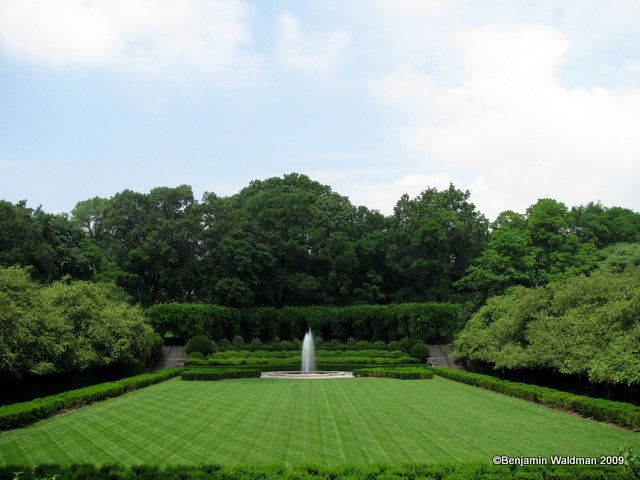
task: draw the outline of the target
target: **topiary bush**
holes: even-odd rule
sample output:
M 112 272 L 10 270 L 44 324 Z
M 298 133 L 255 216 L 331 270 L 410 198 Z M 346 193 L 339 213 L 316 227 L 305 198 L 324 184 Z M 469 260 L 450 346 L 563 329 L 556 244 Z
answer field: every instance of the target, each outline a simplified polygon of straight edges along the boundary
M 429 356 L 429 351 L 427 345 L 422 341 L 418 341 L 411 347 L 409 353 L 411 357 L 416 358 L 424 362 Z
M 245 348 L 245 344 L 244 339 L 239 335 L 235 335 L 232 341 L 232 345 L 235 350 L 242 350 Z
M 204 360 L 205 356 L 205 355 L 198 351 L 194 351 L 196 352 L 192 352 L 187 355 L 187 359 L 192 360 Z
M 199 352 L 205 356 L 213 353 L 214 349 L 213 343 L 210 338 L 204 335 L 197 335 L 191 338 L 190 338 L 186 345 L 186 349 L 188 354 L 195 352 Z

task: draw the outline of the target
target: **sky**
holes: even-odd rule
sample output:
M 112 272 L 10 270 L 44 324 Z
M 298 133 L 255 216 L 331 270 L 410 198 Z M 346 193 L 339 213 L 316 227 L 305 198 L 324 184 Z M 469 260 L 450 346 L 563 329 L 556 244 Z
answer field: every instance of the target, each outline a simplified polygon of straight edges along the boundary
M 471 200 L 489 219 L 508 209 L 522 212 L 540 198 L 555 198 L 570 206 L 595 201 L 640 211 L 640 1 L 521 1 L 367 0 L 342 1 L 156 0 L 0 0 L 0 198 L 15 202 L 23 199 L 50 212 L 69 212 L 78 201 L 96 196 L 109 197 L 125 188 L 145 192 L 157 186 L 192 185 L 198 198 L 206 191 L 231 196 L 252 181 L 298 171 L 328 185 L 354 202 L 389 214 L 402 194 L 416 195 L 428 187 L 445 188 L 451 183 L 471 192 Z

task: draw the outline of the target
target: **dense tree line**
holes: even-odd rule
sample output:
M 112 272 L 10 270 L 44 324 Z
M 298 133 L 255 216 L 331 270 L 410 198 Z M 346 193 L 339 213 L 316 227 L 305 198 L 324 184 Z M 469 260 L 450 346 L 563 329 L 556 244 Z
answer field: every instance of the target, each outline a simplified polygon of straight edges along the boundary
M 516 287 L 507 294 L 490 298 L 485 305 L 476 312 L 455 339 L 453 354 L 466 359 L 488 362 L 497 368 L 516 369 L 549 369 L 561 374 L 579 375 L 595 382 L 632 385 L 640 384 L 640 268 L 631 266 L 618 273 L 609 272 L 605 261 L 603 268 L 587 276 L 577 276 L 536 288 Z
M 491 223 L 470 203 L 469 194 L 452 186 L 444 190 L 428 189 L 414 199 L 403 195 L 390 216 L 353 204 L 345 197 L 303 175 L 293 174 L 252 182 L 237 194 L 224 198 L 208 192 L 198 201 L 189 186 L 155 188 L 147 194 L 125 190 L 108 199 L 95 198 L 79 202 L 69 215 L 52 215 L 19 203 L 0 202 L 0 265 L 31 265 L 36 279 L 49 282 L 70 274 L 74 278 L 116 282 L 141 306 L 173 301 L 212 303 L 231 307 L 364 304 L 431 301 L 467 301 L 474 310 L 489 296 L 502 293 L 514 285 L 537 286 L 559 278 L 592 271 L 602 259 L 602 249 L 621 242 L 640 242 L 640 214 L 624 208 L 606 208 L 596 202 L 570 209 L 553 199 L 541 199 L 523 214 L 507 211 Z
M 126 296 L 121 290 L 113 285 L 65 278 L 45 286 L 31 279 L 29 270 L 24 267 L 7 267 L 0 270 L 0 378 L 8 379 L 31 375 L 45 375 L 88 370 L 98 367 L 117 365 L 122 366 L 146 361 L 161 344 L 161 339 L 146 322 L 140 307 L 130 305 Z

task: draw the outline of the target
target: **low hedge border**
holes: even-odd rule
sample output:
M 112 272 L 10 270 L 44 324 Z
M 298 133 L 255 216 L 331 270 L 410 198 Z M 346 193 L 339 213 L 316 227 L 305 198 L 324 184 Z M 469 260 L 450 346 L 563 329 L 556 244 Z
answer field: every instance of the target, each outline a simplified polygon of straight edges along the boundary
M 65 392 L 55 395 L 36 399 L 26 402 L 17 403 L 0 407 L 0 430 L 6 430 L 21 427 L 51 416 L 60 411 L 85 405 L 113 397 L 154 384 L 162 382 L 179 375 L 182 369 L 174 368 L 151 373 L 146 373 L 112 382 L 108 382 Z
M 433 378 L 434 374 L 431 370 L 424 367 L 407 367 L 403 368 L 365 368 L 352 370 L 355 377 L 376 377 L 383 378 L 406 379 L 429 379 Z
M 182 380 L 193 381 L 193 380 L 214 381 L 229 379 L 248 378 L 259 378 L 261 374 L 261 370 L 249 369 L 229 369 L 225 370 L 205 368 L 199 368 L 195 369 L 185 370 L 181 375 Z
M 276 371 L 283 371 L 300 370 L 300 364 L 247 365 L 226 366 L 214 366 L 199 364 L 188 364 L 188 370 L 196 370 L 207 369 L 219 371 L 240 370 Z M 409 367 L 416 367 L 416 364 L 403 364 L 383 366 L 368 364 L 338 364 L 316 363 L 317 370 L 327 370 L 350 371 L 358 369 L 379 367 L 385 369 L 399 369 Z
M 545 387 L 517 382 L 512 382 L 487 375 L 467 372 L 444 367 L 433 367 L 433 372 L 442 377 L 490 390 L 507 395 L 550 406 L 568 410 L 593 419 L 614 424 L 634 430 L 640 430 L 640 407 L 628 403 L 577 395 Z
M 270 466 L 222 467 L 218 465 L 187 466 L 179 465 L 164 468 L 148 465 L 130 466 L 110 465 L 99 467 L 89 464 L 53 465 L 44 465 L 33 467 L 14 465 L 0 466 L 0 480 L 38 480 L 55 478 L 59 480 L 83 479 L 106 480 L 272 480 L 285 478 L 303 480 L 334 480 L 344 478 L 355 480 L 416 480 L 420 479 L 457 480 L 463 479 L 490 480 L 539 480 L 550 479 L 577 480 L 633 480 L 634 476 L 631 469 L 620 466 L 525 466 L 515 467 L 475 463 L 446 464 L 387 466 L 389 465 L 324 467 L 305 466 L 295 467 Z M 19 476 L 15 477 L 15 472 L 21 472 Z

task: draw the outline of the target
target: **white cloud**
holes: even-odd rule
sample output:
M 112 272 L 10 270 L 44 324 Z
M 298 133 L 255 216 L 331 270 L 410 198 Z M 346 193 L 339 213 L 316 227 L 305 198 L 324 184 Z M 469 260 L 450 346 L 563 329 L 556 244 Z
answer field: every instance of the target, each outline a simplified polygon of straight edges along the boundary
M 224 81 L 231 81 L 250 74 L 257 64 L 257 57 L 251 52 L 252 38 L 248 23 L 251 10 L 242 0 L 218 0 L 214 2 L 199 0 L 55 0 L 3 0 L 0 4 L 0 48 L 10 55 L 22 60 L 55 68 L 91 66 L 103 66 L 159 75 L 170 75 L 179 80 L 195 75 L 204 75 Z
M 279 15 L 277 30 L 277 57 L 284 66 L 307 74 L 326 74 L 332 72 L 336 68 L 351 40 L 349 34 L 343 30 L 337 28 L 326 32 L 310 33 L 304 32 L 298 19 L 289 12 L 284 12 Z
M 378 99 L 405 112 L 408 123 L 401 130 L 403 140 L 431 164 L 436 164 L 446 172 L 465 171 L 475 204 L 492 217 L 506 208 L 522 210 L 541 197 L 550 196 L 571 204 L 577 204 L 599 199 L 608 204 L 619 204 L 636 208 L 640 207 L 640 197 L 632 192 L 631 185 L 640 179 L 640 137 L 637 133 L 640 122 L 640 88 L 566 88 L 559 80 L 558 72 L 571 46 L 568 37 L 549 26 L 497 26 L 458 30 L 457 44 L 462 80 L 454 86 L 439 86 L 427 72 L 404 67 L 373 82 L 371 89 Z

